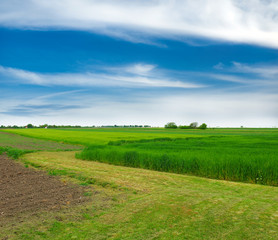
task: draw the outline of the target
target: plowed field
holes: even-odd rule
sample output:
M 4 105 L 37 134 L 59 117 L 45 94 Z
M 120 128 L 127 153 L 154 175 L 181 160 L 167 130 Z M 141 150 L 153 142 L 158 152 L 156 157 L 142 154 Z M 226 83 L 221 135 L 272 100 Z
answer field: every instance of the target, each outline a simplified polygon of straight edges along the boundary
M 6 219 L 13 217 L 20 217 L 21 213 L 34 214 L 43 210 L 60 209 L 60 208 L 85 201 L 84 192 L 84 187 L 60 181 L 59 177 L 50 176 L 43 172 L 24 167 L 24 166 L 10 159 L 3 153 L 0 157 L 0 224 L 1 226 Z

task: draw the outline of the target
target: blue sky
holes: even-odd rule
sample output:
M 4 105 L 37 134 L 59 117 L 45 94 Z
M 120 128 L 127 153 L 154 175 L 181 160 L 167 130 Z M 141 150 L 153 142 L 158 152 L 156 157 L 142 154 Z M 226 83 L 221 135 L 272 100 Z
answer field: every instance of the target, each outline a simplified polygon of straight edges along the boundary
M 206 0 L 186 1 L 155 0 L 145 1 L 106 0 L 102 1 L 76 0 L 61 1 L 47 0 L 22 1 L 14 0 L 1 0 L 0 5 L 0 125 L 49 124 L 95 125 L 120 124 L 148 124 L 154 126 L 162 126 L 171 120 L 182 125 L 195 121 L 200 123 L 205 122 L 210 126 L 237 127 L 241 126 L 254 127 L 269 127 L 278 126 L 278 1 L 255 0 L 251 1 L 225 0 L 210 1 Z

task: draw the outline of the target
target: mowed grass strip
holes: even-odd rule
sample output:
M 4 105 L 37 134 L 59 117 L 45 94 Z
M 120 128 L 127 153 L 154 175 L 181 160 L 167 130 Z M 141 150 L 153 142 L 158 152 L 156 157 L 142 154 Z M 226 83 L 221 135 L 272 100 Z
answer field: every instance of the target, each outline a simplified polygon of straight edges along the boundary
M 63 217 L 58 221 L 54 219 L 48 219 L 27 225 L 26 224 L 17 230 L 16 234 L 11 233 L 11 237 L 18 239 L 222 239 L 277 239 L 278 225 L 278 188 L 268 186 L 222 181 L 184 175 L 117 166 L 97 162 L 77 160 L 74 152 L 38 152 L 25 155 L 21 161 L 31 163 L 35 166 L 50 171 L 63 170 L 65 174 L 72 172 L 79 173 L 88 178 L 93 178 L 97 181 L 103 181 L 119 187 L 113 188 L 92 183 L 92 187 L 96 190 L 104 193 L 115 203 L 96 211 L 94 210 L 98 203 L 93 203 L 86 213 L 82 212 L 78 216 L 78 210 L 72 213 L 72 217 Z

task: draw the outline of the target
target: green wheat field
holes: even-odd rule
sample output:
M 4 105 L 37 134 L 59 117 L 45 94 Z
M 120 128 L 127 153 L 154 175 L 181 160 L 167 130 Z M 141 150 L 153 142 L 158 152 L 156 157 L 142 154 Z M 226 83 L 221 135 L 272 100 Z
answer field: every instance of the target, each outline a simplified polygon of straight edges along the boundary
M 128 128 L 107 128 L 83 129 L 16 129 L 4 131 L 14 134 L 0 138 L 0 148 L 27 166 L 43 170 L 52 175 L 57 175 L 66 180 L 91 187 L 93 192 L 98 191 L 97 195 L 92 195 L 91 202 L 79 207 L 75 207 L 69 212 L 50 213 L 38 215 L 36 220 L 27 220 L 23 223 L 15 223 L 16 233 L 9 233 L 11 239 L 278 239 L 278 129 L 183 129 L 174 129 L 150 128 L 146 129 Z M 33 141 L 39 141 L 39 147 L 30 149 L 25 146 L 21 148 L 20 136 Z M 3 235 L 10 231 L 11 226 L 3 226 Z M 60 216 L 63 221 L 57 221 L 55 214 Z M 54 147 L 50 143 L 59 145 Z M 45 144 L 45 149 L 41 148 Z

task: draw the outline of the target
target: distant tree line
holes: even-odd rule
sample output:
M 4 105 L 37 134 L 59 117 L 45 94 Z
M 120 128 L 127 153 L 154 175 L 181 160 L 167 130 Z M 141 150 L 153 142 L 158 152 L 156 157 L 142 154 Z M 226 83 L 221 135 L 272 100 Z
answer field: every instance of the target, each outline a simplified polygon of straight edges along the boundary
M 34 125 L 30 123 L 25 126 L 9 125 L 7 126 L 1 125 L 0 128 L 4 129 L 5 128 L 12 128 L 16 129 L 21 128 L 94 128 L 98 127 L 105 128 L 149 128 L 152 126 L 148 125 L 110 125 L 94 126 L 96 125 L 91 126 L 69 125 L 51 125 L 45 124 L 37 126 Z
M 21 126 L 13 125 L 14 126 L 9 125 L 7 126 L 1 125 L 0 128 L 4 129 L 5 128 L 25 128 L 25 126 Z
M 100 127 L 105 128 L 149 128 L 152 126 L 148 125 L 103 125 Z
M 37 126 L 34 125 L 30 123 L 24 126 L 10 125 L 7 126 L 1 125 L 0 128 L 12 128 L 16 129 L 19 128 L 81 128 L 81 126 L 77 125 L 73 126 L 71 125 L 51 125 L 45 124 Z
M 199 127 L 197 122 L 193 122 L 189 125 L 183 125 L 177 126 L 174 122 L 170 122 L 166 124 L 165 127 L 166 128 L 175 129 L 179 128 L 180 129 L 205 129 L 207 128 L 207 124 L 203 123 L 202 123 Z

